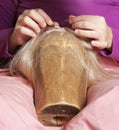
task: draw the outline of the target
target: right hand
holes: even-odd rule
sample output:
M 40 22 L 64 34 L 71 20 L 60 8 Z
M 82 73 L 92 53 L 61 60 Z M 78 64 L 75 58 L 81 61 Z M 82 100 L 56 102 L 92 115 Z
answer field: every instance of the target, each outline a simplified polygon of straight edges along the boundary
M 35 37 L 41 30 L 41 29 L 46 27 L 48 25 L 52 25 L 53 23 L 53 22 L 49 16 L 41 9 L 32 9 L 30 10 L 26 10 L 19 16 L 14 29 L 9 39 L 9 51 L 11 51 L 15 49 L 16 47 L 25 43 L 31 38 Z

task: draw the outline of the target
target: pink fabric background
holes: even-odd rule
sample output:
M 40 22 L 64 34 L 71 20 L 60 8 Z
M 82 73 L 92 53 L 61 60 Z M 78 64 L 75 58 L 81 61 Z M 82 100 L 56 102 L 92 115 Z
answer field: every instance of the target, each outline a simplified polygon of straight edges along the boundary
M 119 80 L 111 80 L 100 83 L 89 89 L 87 97 L 88 97 L 87 105 L 84 109 L 65 125 L 61 127 L 56 127 L 44 126 L 38 121 L 33 102 L 33 92 L 29 83 L 23 79 L 19 77 L 11 77 L 9 74 L 9 70 L 0 70 L 0 123 L 0 130 L 119 130 Z M 114 71 L 119 72 L 119 70 L 118 63 L 113 62 L 112 60 L 106 59 L 102 59 L 104 64 L 105 69 L 109 69 Z

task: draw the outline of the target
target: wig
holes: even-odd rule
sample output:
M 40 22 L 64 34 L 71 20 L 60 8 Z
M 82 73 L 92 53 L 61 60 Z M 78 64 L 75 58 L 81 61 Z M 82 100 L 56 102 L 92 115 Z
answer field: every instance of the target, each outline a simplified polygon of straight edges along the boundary
M 24 45 L 18 52 L 13 59 L 10 64 L 10 70 L 13 75 L 19 75 L 25 78 L 32 84 L 34 93 L 34 102 L 39 119 L 43 124 L 48 125 L 61 125 L 70 119 L 75 115 L 85 106 L 86 100 L 86 94 L 88 87 L 91 87 L 93 83 L 98 82 L 110 77 L 108 73 L 104 71 L 99 62 L 99 59 L 95 50 L 90 44 L 90 41 L 87 39 L 81 39 L 74 35 L 73 31 L 67 28 L 52 28 L 54 29 L 47 30 L 39 34 L 34 38 Z M 45 110 L 44 108 L 45 105 Z

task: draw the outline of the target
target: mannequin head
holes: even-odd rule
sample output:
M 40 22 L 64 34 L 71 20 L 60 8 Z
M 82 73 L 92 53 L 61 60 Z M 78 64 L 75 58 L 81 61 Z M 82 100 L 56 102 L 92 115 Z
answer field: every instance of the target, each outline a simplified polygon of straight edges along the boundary
M 86 100 L 86 96 L 87 88 L 91 86 L 91 85 L 95 80 L 100 79 L 102 72 L 99 64 L 97 58 L 96 54 L 94 50 L 88 42 L 88 40 L 81 39 L 77 38 L 71 30 L 67 28 L 57 28 L 59 29 L 53 28 L 55 29 L 48 30 L 43 32 L 23 46 L 13 59 L 10 65 L 11 70 L 12 74 L 20 75 L 27 79 L 33 85 L 34 95 L 34 100 L 36 109 L 39 119 L 43 124 L 48 125 L 62 125 L 69 120 L 81 110 L 85 106 Z

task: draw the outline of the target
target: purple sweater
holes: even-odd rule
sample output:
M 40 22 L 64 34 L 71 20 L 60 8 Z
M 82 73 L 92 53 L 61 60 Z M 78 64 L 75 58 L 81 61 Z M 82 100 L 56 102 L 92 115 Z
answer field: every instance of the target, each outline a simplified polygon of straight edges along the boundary
M 69 26 L 63 21 L 67 19 L 69 15 L 89 15 L 87 14 L 94 15 L 99 15 L 104 16 L 106 20 L 108 25 L 112 28 L 113 34 L 113 45 L 112 52 L 110 55 L 106 55 L 106 52 L 103 53 L 103 55 L 108 56 L 114 58 L 119 61 L 119 52 L 118 54 L 119 48 L 119 22 L 119 0 L 4 0 L 0 0 L 0 57 L 8 57 L 12 56 L 8 53 L 8 40 L 9 36 L 15 25 L 16 20 L 19 15 L 26 9 L 37 8 L 42 8 L 54 21 L 58 21 L 59 22 L 61 26 Z

